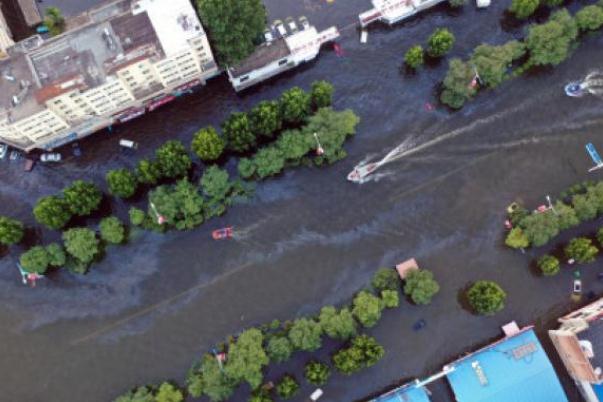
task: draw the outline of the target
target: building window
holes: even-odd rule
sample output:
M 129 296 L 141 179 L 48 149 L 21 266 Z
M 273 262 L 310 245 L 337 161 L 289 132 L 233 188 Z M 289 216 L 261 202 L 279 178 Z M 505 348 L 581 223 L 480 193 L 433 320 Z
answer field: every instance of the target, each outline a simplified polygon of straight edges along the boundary
M 279 61 L 278 65 L 281 66 L 287 63 L 287 59 L 283 59 Z

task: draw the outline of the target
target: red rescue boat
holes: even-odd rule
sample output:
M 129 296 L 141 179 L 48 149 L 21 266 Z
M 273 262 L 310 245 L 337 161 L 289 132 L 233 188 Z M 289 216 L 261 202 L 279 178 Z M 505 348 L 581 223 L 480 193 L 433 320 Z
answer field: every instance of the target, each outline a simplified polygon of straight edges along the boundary
M 232 238 L 233 234 L 233 228 L 231 227 L 228 227 L 224 228 L 215 230 L 212 232 L 212 236 L 214 240 L 219 240 L 228 239 Z

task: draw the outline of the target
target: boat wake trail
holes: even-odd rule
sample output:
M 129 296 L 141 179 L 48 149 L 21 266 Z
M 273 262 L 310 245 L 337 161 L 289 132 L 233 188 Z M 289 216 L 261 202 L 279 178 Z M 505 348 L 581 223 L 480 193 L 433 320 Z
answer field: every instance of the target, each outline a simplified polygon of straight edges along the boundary
M 569 83 L 565 88 L 566 94 L 573 97 L 580 97 L 584 95 L 589 94 L 599 97 L 603 97 L 603 71 L 598 70 L 594 70 L 588 74 L 582 81 L 577 81 Z

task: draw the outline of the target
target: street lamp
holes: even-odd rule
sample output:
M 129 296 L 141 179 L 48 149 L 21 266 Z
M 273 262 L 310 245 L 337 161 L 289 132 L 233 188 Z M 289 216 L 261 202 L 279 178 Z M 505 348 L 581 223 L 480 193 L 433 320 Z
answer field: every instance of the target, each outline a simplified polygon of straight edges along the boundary
M 549 205 L 549 207 L 553 212 L 554 214 L 558 214 L 557 213 L 554 208 L 550 197 L 549 195 L 545 195 L 547 196 L 545 197 Z

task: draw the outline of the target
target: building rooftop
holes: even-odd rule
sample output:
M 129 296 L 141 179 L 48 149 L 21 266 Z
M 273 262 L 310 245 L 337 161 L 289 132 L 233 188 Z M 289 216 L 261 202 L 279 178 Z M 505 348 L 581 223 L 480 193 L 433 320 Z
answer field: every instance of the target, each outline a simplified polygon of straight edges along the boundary
M 512 401 L 531 402 L 564 402 L 568 401 L 555 372 L 543 348 L 532 329 L 528 328 L 518 334 L 495 343 L 450 364 L 455 369 L 446 375 L 458 402 L 508 402 Z
M 430 399 L 424 387 L 417 387 L 415 383 L 410 383 L 402 386 L 384 394 L 370 401 L 371 402 L 430 402 Z
M 593 356 L 590 360 L 593 367 L 603 367 L 603 319 L 597 319 L 599 320 L 589 321 L 588 328 L 578 333 L 577 335 L 580 340 L 588 341 L 592 346 Z
M 285 39 L 280 38 L 275 40 L 268 45 L 264 44 L 260 46 L 256 47 L 255 51 L 238 65 L 229 69 L 233 77 L 239 77 L 249 73 L 250 72 L 289 55 L 290 51 Z

